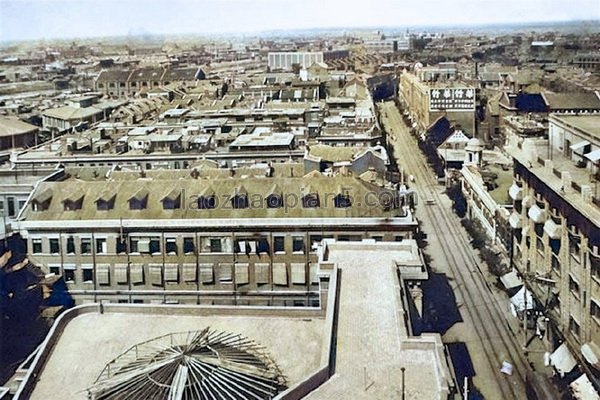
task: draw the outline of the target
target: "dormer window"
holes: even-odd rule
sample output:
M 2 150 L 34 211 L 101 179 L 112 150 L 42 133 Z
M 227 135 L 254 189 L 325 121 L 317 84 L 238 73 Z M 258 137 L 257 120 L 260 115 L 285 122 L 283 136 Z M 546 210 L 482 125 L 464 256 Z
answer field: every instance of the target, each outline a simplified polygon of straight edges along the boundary
M 338 192 L 337 196 L 335 196 L 334 200 L 334 204 L 335 208 L 347 208 L 351 207 L 352 203 L 352 200 L 350 195 L 347 189 L 343 188 L 338 188 Z
M 302 198 L 302 204 L 303 208 L 318 208 L 320 205 L 320 201 L 318 193 L 310 187 L 306 187 L 304 191 L 306 193 Z
M 84 196 L 84 193 L 79 191 L 74 193 L 68 198 L 64 199 L 63 202 L 63 207 L 64 211 L 72 211 L 79 210 L 82 208 Z
M 266 198 L 266 202 L 267 208 L 279 208 L 283 207 L 283 197 L 282 192 L 278 185 L 274 185 L 270 190 L 269 193 Z
M 116 196 L 116 194 L 111 191 L 105 191 L 100 194 L 100 195 L 96 200 L 96 206 L 98 211 L 105 211 L 112 210 L 114 207 Z
M 233 209 L 243 209 L 248 208 L 248 199 L 247 192 L 243 186 L 235 189 L 231 200 L 232 204 Z
M 46 189 L 33 198 L 32 203 L 32 207 L 33 211 L 45 211 L 49 208 L 52 198 L 52 192 L 50 189 Z
M 207 187 L 197 198 L 197 203 L 198 209 L 214 209 L 216 206 L 216 197 L 214 191 L 211 187 Z
M 147 208 L 148 197 L 149 193 L 146 189 L 139 189 L 129 200 L 129 206 L 130 210 L 142 210 Z
M 162 199 L 163 207 L 163 209 L 168 210 L 172 210 L 181 208 L 181 191 L 177 189 L 174 189 Z

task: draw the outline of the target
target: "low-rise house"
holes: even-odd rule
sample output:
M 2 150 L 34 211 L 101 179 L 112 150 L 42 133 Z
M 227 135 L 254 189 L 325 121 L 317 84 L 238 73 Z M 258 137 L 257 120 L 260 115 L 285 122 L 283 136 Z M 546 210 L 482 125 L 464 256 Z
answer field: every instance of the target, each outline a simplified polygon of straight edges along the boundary
M 0 152 L 13 149 L 25 148 L 37 145 L 38 139 L 39 127 L 25 122 L 15 117 L 6 117 L 0 116 Z

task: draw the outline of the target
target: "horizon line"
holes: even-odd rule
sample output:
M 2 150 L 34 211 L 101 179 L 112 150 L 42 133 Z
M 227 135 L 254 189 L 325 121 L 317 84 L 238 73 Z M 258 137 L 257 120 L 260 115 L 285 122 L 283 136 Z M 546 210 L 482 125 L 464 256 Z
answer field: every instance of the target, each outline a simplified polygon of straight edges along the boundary
M 600 18 L 586 19 L 546 20 L 538 20 L 514 22 L 483 22 L 448 24 L 421 24 L 387 25 L 341 26 L 328 26 L 282 29 L 283 28 L 241 31 L 207 32 L 172 32 L 168 33 L 152 32 L 145 32 L 98 36 L 91 35 L 44 37 L 25 39 L 0 39 L 0 44 L 4 45 L 11 44 L 19 44 L 35 42 L 106 39 L 117 39 L 134 38 L 138 39 L 159 38 L 164 38 L 176 36 L 193 36 L 210 38 L 215 37 L 223 38 L 240 36 L 259 37 L 263 35 L 269 35 L 287 33 L 291 36 L 295 34 L 311 31 L 326 31 L 335 32 L 339 31 L 382 30 L 408 30 L 418 28 L 425 28 L 435 30 L 446 30 L 475 28 L 480 29 L 485 28 L 504 27 L 513 30 L 539 26 L 549 27 L 553 25 L 560 25 L 582 23 L 595 24 L 591 26 L 581 26 L 578 30 L 588 30 L 594 27 L 593 31 L 600 32 Z

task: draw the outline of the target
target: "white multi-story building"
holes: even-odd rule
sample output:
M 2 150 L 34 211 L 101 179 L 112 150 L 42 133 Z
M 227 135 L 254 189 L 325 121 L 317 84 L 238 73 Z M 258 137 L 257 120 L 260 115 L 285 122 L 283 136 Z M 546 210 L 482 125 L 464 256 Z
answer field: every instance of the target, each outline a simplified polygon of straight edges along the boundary
M 307 68 L 315 63 L 322 63 L 324 60 L 323 52 L 268 52 L 268 67 L 272 70 L 282 69 L 283 70 L 291 70 L 294 64 L 298 64 L 302 68 Z

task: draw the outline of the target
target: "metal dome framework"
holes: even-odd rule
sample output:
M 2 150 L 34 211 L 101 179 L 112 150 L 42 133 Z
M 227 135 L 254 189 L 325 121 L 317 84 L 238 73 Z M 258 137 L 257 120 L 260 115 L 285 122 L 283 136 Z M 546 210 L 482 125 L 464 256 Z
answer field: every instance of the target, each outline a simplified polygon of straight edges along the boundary
M 266 352 L 264 347 L 249 339 L 238 334 L 216 331 L 208 327 L 202 330 L 168 334 L 136 345 L 107 364 L 92 387 L 87 389 L 88 399 L 132 400 L 141 399 L 171 400 L 271 399 L 286 387 L 286 380 L 277 365 Z

